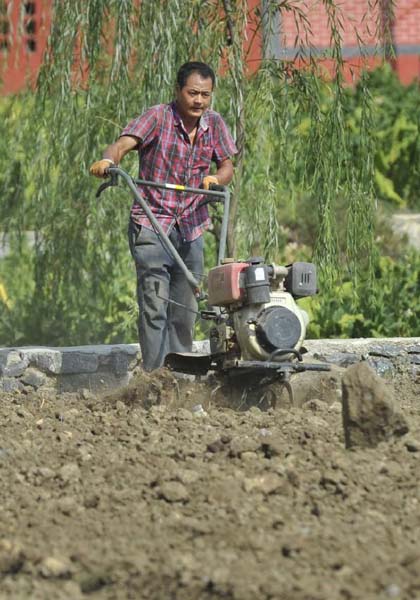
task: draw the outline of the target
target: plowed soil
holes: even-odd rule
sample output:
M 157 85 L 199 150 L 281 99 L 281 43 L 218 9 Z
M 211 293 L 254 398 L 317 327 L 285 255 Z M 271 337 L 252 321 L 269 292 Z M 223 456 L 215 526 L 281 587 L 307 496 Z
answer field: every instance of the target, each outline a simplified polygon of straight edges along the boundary
M 279 389 L 259 395 L 230 390 L 211 381 L 199 383 L 178 379 L 165 370 L 134 380 L 128 389 L 102 399 L 87 391 L 61 395 L 47 391 L 0 396 L 0 599 L 76 600 L 80 598 L 167 600 L 230 599 L 241 600 L 420 599 L 420 406 L 415 385 L 395 380 L 396 397 L 411 429 L 408 434 L 370 449 L 344 449 L 339 372 L 298 382 L 294 401 Z

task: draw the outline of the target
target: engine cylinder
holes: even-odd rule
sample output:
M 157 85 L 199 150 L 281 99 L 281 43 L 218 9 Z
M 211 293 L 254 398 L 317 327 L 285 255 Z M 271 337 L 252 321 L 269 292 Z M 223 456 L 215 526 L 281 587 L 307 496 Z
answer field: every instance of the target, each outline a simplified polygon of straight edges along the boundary
M 242 360 L 267 360 L 274 351 L 280 349 L 289 349 L 300 350 L 305 336 L 308 319 L 306 313 L 299 308 L 291 295 L 284 291 L 276 291 L 271 293 L 270 302 L 265 305 L 244 305 L 238 310 L 232 312 L 233 328 L 241 352 Z M 282 355 L 280 360 L 288 360 L 288 355 Z
M 296 346 L 302 334 L 302 326 L 300 321 L 294 312 L 283 306 L 271 306 L 266 309 L 257 317 L 256 332 L 258 341 L 265 350 L 270 353 L 278 349 L 290 349 Z

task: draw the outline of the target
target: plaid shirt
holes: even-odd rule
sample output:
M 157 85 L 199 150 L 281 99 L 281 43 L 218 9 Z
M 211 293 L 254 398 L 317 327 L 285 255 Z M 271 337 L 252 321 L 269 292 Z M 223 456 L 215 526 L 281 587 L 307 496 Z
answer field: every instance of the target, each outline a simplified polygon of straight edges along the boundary
M 139 179 L 182 185 L 198 188 L 205 176 L 209 174 L 211 162 L 215 162 L 217 166 L 238 151 L 221 115 L 209 109 L 201 117 L 193 146 L 173 103 L 154 106 L 128 124 L 120 136 L 128 135 L 139 139 L 138 149 L 139 157 Z M 139 186 L 139 189 L 166 233 L 177 223 L 182 236 L 187 242 L 198 238 L 210 224 L 207 205 L 197 208 L 197 204 L 203 199 L 203 195 L 192 195 L 181 192 Z M 134 203 L 131 210 L 133 222 L 151 229 L 150 223 L 140 206 Z

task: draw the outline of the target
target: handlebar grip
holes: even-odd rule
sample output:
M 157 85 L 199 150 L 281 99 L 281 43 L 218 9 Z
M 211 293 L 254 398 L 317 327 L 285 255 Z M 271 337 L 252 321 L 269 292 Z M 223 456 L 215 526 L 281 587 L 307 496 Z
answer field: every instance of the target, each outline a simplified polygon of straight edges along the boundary
M 102 192 L 109 187 L 117 186 L 118 184 L 118 174 L 114 171 L 109 169 L 115 169 L 113 168 L 115 167 L 110 167 L 110 168 L 106 170 L 106 174 L 109 179 L 100 185 L 95 195 L 96 198 L 99 198 Z
M 224 192 L 226 188 L 225 186 L 219 184 L 211 183 L 209 186 L 209 190 L 211 191 L 215 191 Z

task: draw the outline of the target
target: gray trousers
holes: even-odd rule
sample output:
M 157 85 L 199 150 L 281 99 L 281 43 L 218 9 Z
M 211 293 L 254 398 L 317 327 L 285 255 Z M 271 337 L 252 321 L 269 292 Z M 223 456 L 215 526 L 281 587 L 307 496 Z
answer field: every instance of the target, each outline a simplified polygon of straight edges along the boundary
M 197 310 L 197 302 L 190 285 L 174 260 L 163 247 L 157 234 L 152 230 L 137 225 L 130 220 L 128 233 L 130 250 L 136 265 L 137 279 L 137 297 L 139 308 L 138 330 L 144 370 L 150 371 L 163 365 L 166 354 L 170 352 L 187 352 L 192 350 L 193 333 L 196 315 L 182 307 L 167 302 L 166 299 L 171 299 L 193 310 Z M 174 228 L 169 235 L 170 240 L 191 272 L 200 280 L 203 273 L 203 240 L 201 236 L 192 242 L 187 242 L 182 239 L 178 228 Z M 159 286 L 158 293 L 162 298 L 157 297 L 156 282 Z

